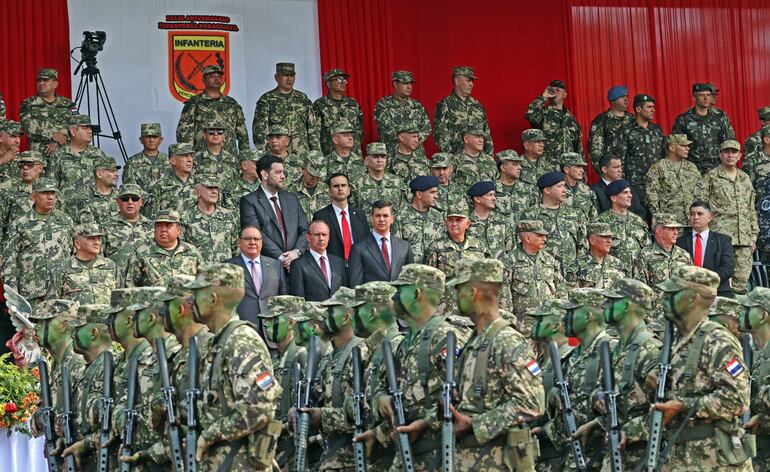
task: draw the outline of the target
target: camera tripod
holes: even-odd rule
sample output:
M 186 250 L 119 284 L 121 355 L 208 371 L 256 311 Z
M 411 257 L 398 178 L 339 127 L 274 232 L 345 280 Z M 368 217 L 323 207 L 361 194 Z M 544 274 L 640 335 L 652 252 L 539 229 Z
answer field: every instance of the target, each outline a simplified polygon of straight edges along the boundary
M 80 62 L 74 73 L 75 76 L 82 68 L 80 80 L 77 90 L 75 101 L 78 111 L 82 112 L 83 104 L 85 100 L 86 114 L 96 118 L 93 137 L 95 146 L 100 147 L 100 138 L 115 139 L 125 164 L 128 157 L 112 106 L 101 74 L 96 64 L 95 54 L 93 57 L 84 57 Z M 105 118 L 110 128 L 111 134 L 102 134 L 102 114 Z M 93 89 L 93 103 L 95 115 L 92 115 L 92 87 Z

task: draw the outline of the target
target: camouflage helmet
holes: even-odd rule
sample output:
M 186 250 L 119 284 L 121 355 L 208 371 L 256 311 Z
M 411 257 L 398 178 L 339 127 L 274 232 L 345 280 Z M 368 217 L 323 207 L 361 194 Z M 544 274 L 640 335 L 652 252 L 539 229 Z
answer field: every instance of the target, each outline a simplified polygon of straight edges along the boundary
M 748 307 L 759 306 L 769 312 L 770 312 L 770 289 L 763 287 L 755 287 L 751 292 L 746 295 L 737 295 L 736 298 L 742 305 Z
M 549 299 L 547 300 L 543 300 L 537 309 L 529 313 L 529 316 L 537 318 L 550 317 L 554 317 L 563 318 L 566 311 L 562 306 L 568 301 L 564 299 Z
M 118 313 L 124 310 L 129 306 L 138 302 L 141 294 L 141 287 L 131 287 L 127 288 L 122 288 L 111 290 L 110 305 L 104 312 L 109 315 Z
M 147 286 L 143 287 L 139 287 L 139 292 L 133 304 L 126 307 L 127 310 L 135 312 L 154 306 L 159 308 L 162 302 L 160 297 L 165 291 L 165 287 L 159 286 Z
M 368 302 L 375 304 L 388 303 L 392 298 L 396 291 L 395 287 L 389 283 L 381 281 L 372 281 L 359 285 L 355 289 L 355 302 L 351 305 L 354 307 L 360 306 Z
M 595 288 L 574 288 L 569 291 L 568 298 L 561 306 L 564 310 L 572 310 L 584 306 L 599 308 L 603 308 L 605 300 L 604 290 Z
M 500 260 L 488 258 L 482 259 L 472 259 L 464 258 L 457 261 L 455 272 L 457 275 L 446 283 L 447 286 L 456 286 L 470 281 L 500 283 L 504 282 L 504 268 L 503 264 Z
M 195 289 L 212 286 L 216 286 L 232 288 L 244 288 L 244 278 L 243 269 L 234 264 L 222 263 L 217 263 L 206 266 L 199 270 L 196 278 L 184 286 L 189 289 Z
M 45 320 L 57 317 L 72 319 L 77 318 L 77 314 L 79 303 L 75 301 L 60 299 L 49 299 L 43 301 L 36 305 L 36 306 L 28 316 L 29 319 L 34 320 Z
M 646 284 L 635 279 L 623 278 L 614 281 L 609 289 L 603 292 L 606 297 L 618 299 L 624 298 L 638 305 L 647 310 L 652 309 L 653 303 L 655 299 L 655 292 Z
M 193 293 L 191 289 L 186 288 L 186 285 L 190 283 L 194 280 L 193 276 L 185 274 L 177 274 L 172 276 L 167 285 L 165 291 L 159 294 L 157 298 L 161 301 L 170 301 L 176 299 L 188 299 L 192 297 Z
M 430 266 L 420 264 L 406 264 L 402 269 L 397 279 L 390 283 L 395 286 L 408 285 L 415 285 L 422 288 L 429 288 L 443 292 L 445 285 L 445 273 L 438 269 Z
M 298 323 L 306 321 L 323 321 L 323 320 L 327 313 L 326 308 L 321 305 L 321 302 L 311 301 L 305 301 L 303 307 L 298 311 L 290 316 L 290 319 Z
M 355 290 L 347 287 L 342 286 L 328 299 L 321 302 L 321 305 L 326 307 L 339 306 L 344 306 L 348 308 L 353 308 L 355 301 Z
M 657 287 L 664 292 L 674 292 L 687 289 L 691 289 L 704 296 L 716 296 L 720 280 L 719 276 L 715 272 L 701 267 L 693 266 L 681 266 L 675 268 L 670 278 L 658 284 Z
M 739 301 L 743 295 L 737 295 L 738 299 L 734 299 L 720 296 L 716 297 L 714 302 L 710 307 L 708 315 L 709 317 L 716 316 L 725 315 L 738 320 L 742 315 L 744 306 L 752 306 L 750 301 L 747 305 Z M 770 302 L 770 298 L 766 301 Z
M 84 304 L 79 306 L 77 312 L 77 319 L 70 325 L 73 327 L 80 327 L 92 323 L 101 324 L 105 324 L 105 317 L 106 311 L 110 306 L 106 304 Z
M 286 316 L 290 317 L 294 314 L 302 310 L 305 302 L 304 298 L 290 295 L 278 295 L 270 298 L 268 301 L 266 309 L 261 312 L 257 317 L 264 318 L 272 318 L 282 316 Z

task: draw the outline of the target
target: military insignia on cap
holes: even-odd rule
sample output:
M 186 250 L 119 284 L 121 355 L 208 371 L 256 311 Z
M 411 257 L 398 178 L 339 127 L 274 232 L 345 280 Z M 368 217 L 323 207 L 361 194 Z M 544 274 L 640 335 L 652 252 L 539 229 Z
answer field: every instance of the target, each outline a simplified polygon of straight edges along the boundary
M 727 371 L 732 377 L 736 377 L 742 373 L 745 369 L 744 368 L 737 359 L 738 358 L 734 358 L 729 362 L 727 363 L 725 367 Z
M 256 384 L 260 389 L 265 390 L 274 384 L 272 376 L 268 372 L 264 372 L 256 378 Z

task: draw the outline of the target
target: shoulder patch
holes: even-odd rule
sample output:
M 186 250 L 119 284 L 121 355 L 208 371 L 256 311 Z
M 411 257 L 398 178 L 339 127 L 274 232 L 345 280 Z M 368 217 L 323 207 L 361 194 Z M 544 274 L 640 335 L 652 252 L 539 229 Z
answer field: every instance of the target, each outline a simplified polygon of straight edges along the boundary
M 736 377 L 744 371 L 744 368 L 737 359 L 738 358 L 734 358 L 727 363 L 725 367 L 727 371 L 732 377 Z
M 265 372 L 261 374 L 256 378 L 256 384 L 260 389 L 265 390 L 274 384 L 272 376 L 269 373 Z
M 526 366 L 530 373 L 534 376 L 538 376 L 542 371 L 538 363 L 534 360 L 532 360 L 526 364 Z

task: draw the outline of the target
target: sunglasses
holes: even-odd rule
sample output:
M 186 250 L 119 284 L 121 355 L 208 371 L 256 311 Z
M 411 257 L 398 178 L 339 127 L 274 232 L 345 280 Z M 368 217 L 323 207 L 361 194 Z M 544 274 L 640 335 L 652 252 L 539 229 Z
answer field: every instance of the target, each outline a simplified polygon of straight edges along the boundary
M 207 130 L 207 134 L 212 136 L 217 135 L 223 135 L 225 131 L 223 130 Z
M 120 201 L 125 202 L 129 202 L 129 201 L 133 202 L 137 202 L 141 200 L 141 197 L 136 195 L 125 195 L 119 197 Z

